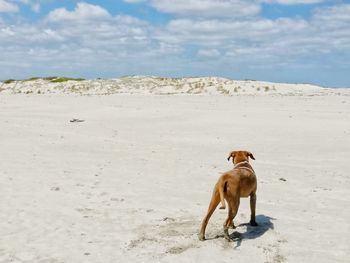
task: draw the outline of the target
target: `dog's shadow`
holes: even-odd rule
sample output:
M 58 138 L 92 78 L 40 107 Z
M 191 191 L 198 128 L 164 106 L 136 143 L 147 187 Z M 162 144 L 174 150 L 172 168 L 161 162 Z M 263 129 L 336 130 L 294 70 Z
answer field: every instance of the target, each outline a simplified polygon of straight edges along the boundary
M 256 217 L 256 221 L 258 224 L 258 226 L 252 226 L 248 223 L 244 223 L 237 226 L 237 227 L 231 235 L 230 233 L 230 237 L 233 241 L 237 242 L 235 248 L 239 247 L 244 239 L 254 239 L 259 237 L 266 233 L 269 229 L 273 230 L 274 229 L 274 225 L 272 221 L 276 219 L 274 218 L 263 215 L 257 215 Z M 246 231 L 242 233 L 237 231 L 240 227 L 244 227 L 242 226 L 246 226 Z M 224 235 L 218 235 L 212 239 L 218 238 L 224 238 Z

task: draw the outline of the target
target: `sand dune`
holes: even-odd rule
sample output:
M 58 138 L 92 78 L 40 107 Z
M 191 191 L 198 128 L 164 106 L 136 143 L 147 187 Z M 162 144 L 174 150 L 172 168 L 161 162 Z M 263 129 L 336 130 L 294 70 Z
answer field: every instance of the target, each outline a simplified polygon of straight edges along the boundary
M 206 94 L 213 95 L 222 94 L 226 95 L 249 94 L 290 94 L 290 95 L 315 93 L 319 94 L 337 92 L 333 89 L 328 89 L 313 85 L 307 84 L 295 84 L 277 83 L 249 80 L 233 80 L 216 77 L 178 78 L 169 78 L 146 76 L 133 76 L 131 77 L 125 77 L 117 79 L 101 80 L 102 79 L 94 80 L 69 81 L 55 82 L 55 79 L 37 79 L 21 81 L 12 81 L 0 84 L 0 90 L 4 93 L 24 93 L 28 94 L 35 93 L 45 94 L 50 93 L 70 93 L 90 95 L 103 94 L 157 94 L 161 95 L 180 94 Z
M 152 96 L 143 94 L 163 94 L 168 86 L 150 89 L 151 84 L 128 87 L 126 82 L 115 87 L 119 80 L 106 81 L 102 89 L 97 88 L 99 81 L 84 81 L 80 83 L 50 84 L 38 79 L 32 83 L 9 84 L 3 85 L 0 100 L 1 145 L 0 150 L 0 262 L 271 262 L 348 262 L 350 247 L 350 196 L 349 192 L 350 184 L 350 101 L 349 92 L 342 90 L 328 91 L 318 87 L 275 85 L 276 90 L 263 91 L 251 86 L 256 82 L 246 82 L 246 92 L 257 96 L 245 96 L 239 91 L 240 96 Z M 222 236 L 222 227 L 227 211 L 217 210 L 209 223 L 207 230 L 207 241 L 200 242 L 197 237 L 201 220 L 205 214 L 213 187 L 219 175 L 233 166 L 226 159 L 228 152 L 235 149 L 247 149 L 254 153 L 256 160 L 251 162 L 258 176 L 257 209 L 258 227 L 254 228 L 246 224 L 249 220 L 249 199 L 243 199 L 235 222 L 237 229 L 231 231 L 234 242 L 228 243 Z M 229 80 L 215 79 L 215 86 L 205 85 L 206 94 L 221 94 L 216 84 Z M 136 93 L 140 95 L 118 94 L 107 96 L 86 96 L 47 93 L 67 93 L 71 92 L 81 94 Z M 177 93 L 191 93 L 187 83 Z M 72 89 L 73 85 L 89 86 L 86 90 Z M 228 95 L 237 93 L 227 84 Z M 38 90 L 46 95 L 36 95 Z M 177 92 L 172 87 L 170 93 Z

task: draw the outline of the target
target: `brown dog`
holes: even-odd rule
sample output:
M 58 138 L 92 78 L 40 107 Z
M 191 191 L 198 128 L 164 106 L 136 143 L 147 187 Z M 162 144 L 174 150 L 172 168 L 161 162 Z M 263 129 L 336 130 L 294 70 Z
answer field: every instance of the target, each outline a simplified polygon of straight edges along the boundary
M 250 224 L 253 226 L 257 226 L 255 219 L 256 197 L 257 182 L 255 173 L 252 167 L 249 163 L 249 157 L 255 161 L 253 154 L 247 151 L 232 151 L 228 157 L 228 161 L 232 156 L 234 167 L 233 169 L 223 174 L 219 179 L 216 185 L 215 185 L 208 211 L 202 223 L 199 235 L 200 240 L 205 240 L 205 230 L 208 222 L 211 216 L 218 205 L 221 201 L 221 205 L 220 209 L 225 209 L 225 199 L 228 205 L 228 216 L 224 224 L 224 235 L 227 240 L 231 240 L 228 233 L 228 227 L 236 228 L 234 227 L 233 220 L 236 215 L 237 214 L 240 202 L 240 197 L 246 197 L 250 196 L 250 203 L 251 215 Z

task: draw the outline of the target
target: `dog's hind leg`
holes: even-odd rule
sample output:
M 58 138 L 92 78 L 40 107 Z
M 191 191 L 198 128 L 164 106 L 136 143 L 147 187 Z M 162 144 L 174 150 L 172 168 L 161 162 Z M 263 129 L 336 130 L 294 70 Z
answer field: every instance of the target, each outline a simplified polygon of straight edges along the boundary
M 226 207 L 224 197 L 224 192 L 228 191 L 227 190 L 227 182 L 220 182 L 219 181 L 218 186 L 220 197 L 220 199 L 221 205 L 219 209 L 225 209 Z
M 256 222 L 255 218 L 256 202 L 256 194 L 255 192 L 250 195 L 250 204 L 251 214 L 250 225 L 254 226 L 258 226 L 258 224 Z
M 229 221 L 228 227 L 232 229 L 236 229 L 236 226 L 234 225 L 233 218 L 230 223 Z
M 218 205 L 220 201 L 220 197 L 219 193 L 215 187 L 211 201 L 209 205 L 208 211 L 204 219 L 203 219 L 199 235 L 198 236 L 201 241 L 205 240 L 205 230 L 209 220 L 211 216 L 215 210 Z
M 239 195 L 236 195 L 236 197 L 234 197 L 232 201 L 229 202 L 229 206 L 228 217 L 225 222 L 223 229 L 224 229 L 224 236 L 228 241 L 232 241 L 232 240 L 229 235 L 228 229 L 233 226 L 233 228 L 235 228 L 233 223 L 233 219 L 234 219 L 238 211 L 240 200 Z
M 228 215 L 227 219 L 226 219 L 223 227 L 224 231 L 224 235 L 225 239 L 228 239 L 226 240 L 231 241 L 231 237 L 230 239 L 228 230 L 230 226 L 232 221 L 233 221 L 232 212 L 232 208 L 231 204 L 229 204 Z

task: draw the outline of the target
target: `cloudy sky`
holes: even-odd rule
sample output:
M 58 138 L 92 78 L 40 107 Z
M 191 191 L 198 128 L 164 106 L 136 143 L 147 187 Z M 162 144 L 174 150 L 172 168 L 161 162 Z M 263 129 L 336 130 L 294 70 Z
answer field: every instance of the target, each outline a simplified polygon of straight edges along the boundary
M 108 78 L 126 75 L 197 76 L 220 76 L 235 79 L 251 79 L 290 82 L 317 83 L 325 86 L 350 87 L 350 0 L 143 0 L 14 0 L 0 0 L 0 79 L 21 78 L 36 76 L 61 75 L 90 78 Z

